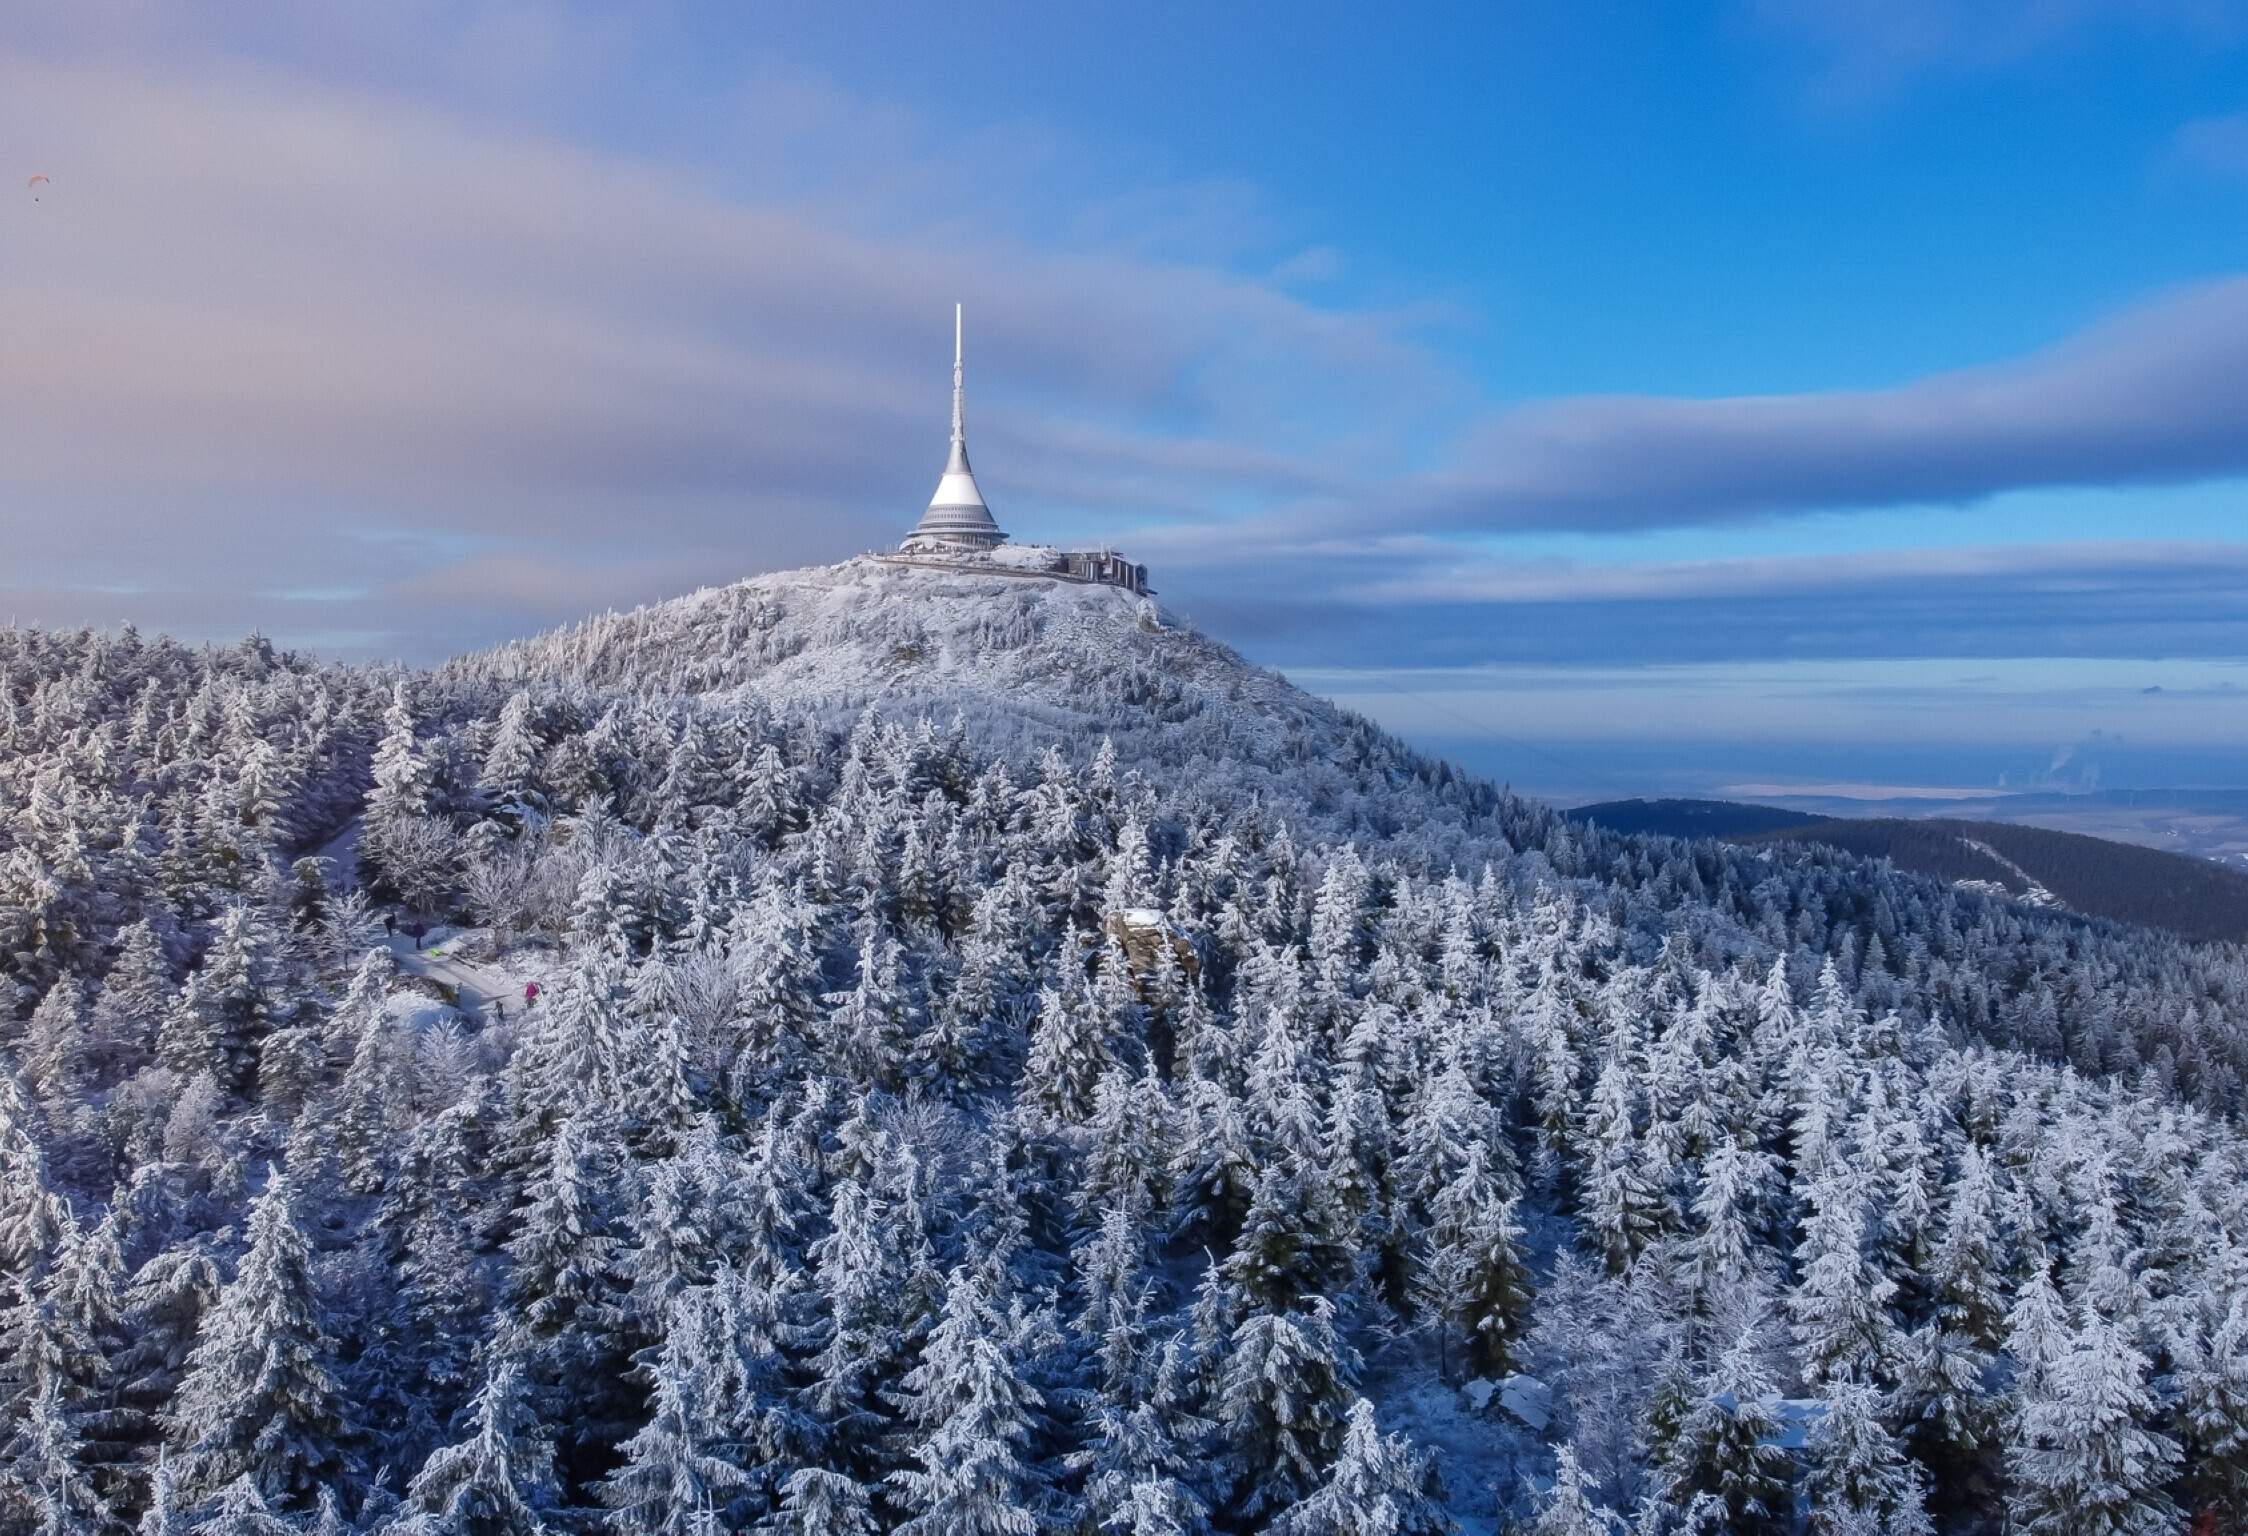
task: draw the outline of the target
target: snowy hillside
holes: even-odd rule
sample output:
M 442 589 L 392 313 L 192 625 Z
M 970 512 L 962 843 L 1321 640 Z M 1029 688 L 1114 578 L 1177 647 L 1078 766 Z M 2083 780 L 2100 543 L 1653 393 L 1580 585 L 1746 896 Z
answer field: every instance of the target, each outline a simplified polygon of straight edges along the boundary
M 491 652 L 476 668 L 491 674 L 563 678 L 606 687 L 659 687 L 708 695 L 747 687 L 776 704 L 835 703 L 850 706 L 882 698 L 1000 700 L 1106 721 L 1132 708 L 1168 718 L 1219 708 L 1245 722 L 1288 728 L 1333 712 L 1244 663 L 1235 653 L 1181 625 L 1154 602 L 1114 587 L 1050 579 L 995 562 L 942 569 L 863 556 L 834 566 L 775 574 L 586 623 Z
M 610 688 L 753 697 L 778 708 L 808 708 L 843 717 L 870 703 L 945 718 L 958 709 L 978 718 L 980 747 L 1029 758 L 1058 737 L 1086 741 L 1122 733 L 1194 738 L 1198 750 L 1242 763 L 1300 763 L 1347 746 L 1363 725 L 1191 629 L 1150 600 L 1117 588 L 1026 575 L 1007 548 L 945 570 L 863 556 L 837 565 L 759 577 L 622 614 L 613 614 L 455 664 L 451 672 L 502 681 L 536 678 Z
M 131 636 L 0 633 L 0 1532 L 470 1533 L 1219 1533 L 1734 1533 L 2240 1529 L 2248 1515 L 2248 971 L 2241 952 L 2026 907 L 1819 848 L 1745 850 L 1584 829 L 1448 770 L 1109 588 L 859 561 L 712 590 L 410 675 L 315 666 L 258 644 L 200 653 Z

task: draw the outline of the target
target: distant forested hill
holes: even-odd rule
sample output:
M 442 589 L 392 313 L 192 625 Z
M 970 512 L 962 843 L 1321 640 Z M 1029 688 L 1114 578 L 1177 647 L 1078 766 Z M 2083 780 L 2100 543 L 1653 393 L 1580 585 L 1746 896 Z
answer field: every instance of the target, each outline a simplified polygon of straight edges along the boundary
M 1742 844 L 1818 844 L 1865 857 L 1888 859 L 1904 870 L 1952 882 L 1981 882 L 2039 904 L 2064 907 L 2086 915 L 2168 931 L 2193 940 L 2234 942 L 2248 937 L 2248 874 L 2196 858 L 2090 836 L 2012 824 L 1940 818 L 1837 818 L 1722 800 L 1666 798 L 1618 800 L 1577 807 L 1562 813 L 1570 819 L 1621 834 L 1715 839 Z
M 1562 812 L 1566 817 L 1626 835 L 1649 834 L 1687 838 L 1710 837 L 1733 840 L 1827 822 L 1829 818 L 1767 806 L 1719 800 L 1683 798 L 1632 798 L 1580 806 Z
M 1948 880 L 1984 880 L 2036 900 L 2041 889 L 2063 906 L 2093 916 L 2163 929 L 2197 941 L 2237 941 L 2248 936 L 2248 876 L 2209 861 L 2083 835 L 2009 824 L 1943 819 L 1880 818 L 1820 821 L 1746 836 L 1714 834 L 1749 843 L 1816 842 L 1865 856 L 1891 859 L 1902 868 Z

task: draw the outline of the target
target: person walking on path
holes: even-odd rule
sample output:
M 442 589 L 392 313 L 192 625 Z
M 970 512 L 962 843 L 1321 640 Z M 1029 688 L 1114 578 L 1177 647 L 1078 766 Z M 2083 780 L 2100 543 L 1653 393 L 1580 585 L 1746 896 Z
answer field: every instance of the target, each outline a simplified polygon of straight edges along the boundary
M 387 937 L 394 937 L 397 930 L 397 923 L 395 913 L 385 912 L 383 920 Z
M 539 995 L 540 989 L 536 981 L 526 983 L 524 990 L 524 1001 L 526 1009 L 534 1005 Z

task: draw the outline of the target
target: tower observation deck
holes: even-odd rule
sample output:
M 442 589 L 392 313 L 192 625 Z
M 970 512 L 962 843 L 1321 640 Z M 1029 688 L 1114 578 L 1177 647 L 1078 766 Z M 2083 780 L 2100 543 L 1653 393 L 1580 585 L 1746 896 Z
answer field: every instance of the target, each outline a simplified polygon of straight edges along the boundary
M 915 528 L 900 546 L 907 553 L 941 553 L 948 550 L 988 550 L 1004 542 L 1006 537 L 995 522 L 971 469 L 965 438 L 964 412 L 962 307 L 956 304 L 956 322 L 951 435 L 948 458 L 934 495 Z

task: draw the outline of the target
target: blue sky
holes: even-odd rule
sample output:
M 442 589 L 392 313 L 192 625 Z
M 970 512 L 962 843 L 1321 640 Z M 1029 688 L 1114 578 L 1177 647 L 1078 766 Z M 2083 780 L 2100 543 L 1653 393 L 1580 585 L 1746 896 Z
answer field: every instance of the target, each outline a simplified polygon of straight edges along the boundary
M 364 9 L 33 0 L 0 44 L 0 160 L 55 181 L 1 208 L 0 605 L 29 621 L 271 634 L 340 653 L 432 657 L 599 608 L 876 546 L 912 521 L 942 455 L 948 302 L 970 305 L 971 433 L 987 495 L 1019 536 L 1116 539 L 1153 564 L 1166 598 L 1245 650 L 1429 740 L 1462 723 L 1570 759 L 1627 743 L 1685 761 L 1727 748 L 1927 744 L 1923 772 L 1985 782 L 1995 761 L 2061 761 L 2083 739 L 2208 757 L 2248 732 L 2232 669 L 2248 651 L 2248 0 L 1736 0 L 1708 5 L 567 6 L 433 2 Z

